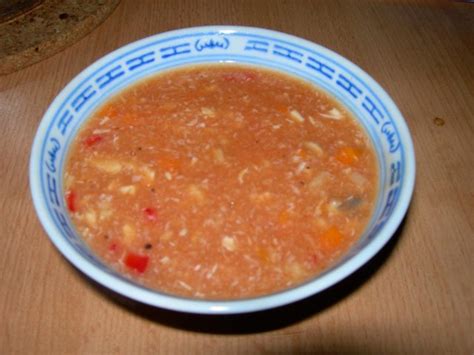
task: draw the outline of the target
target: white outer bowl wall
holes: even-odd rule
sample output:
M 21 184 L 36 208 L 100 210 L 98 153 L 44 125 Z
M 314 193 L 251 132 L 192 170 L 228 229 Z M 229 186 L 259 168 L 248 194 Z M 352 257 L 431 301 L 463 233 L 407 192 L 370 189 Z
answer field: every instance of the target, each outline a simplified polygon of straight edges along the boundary
M 305 40 L 286 34 L 258 28 L 229 26 L 208 26 L 171 31 L 146 38 L 123 47 L 102 58 L 77 75 L 61 92 L 49 107 L 42 120 L 35 136 L 30 159 L 30 184 L 34 205 L 39 218 L 51 241 L 70 262 L 95 281 L 116 292 L 137 301 L 150 305 L 177 311 L 205 314 L 234 314 L 265 310 L 297 301 L 318 293 L 337 283 L 358 269 L 376 254 L 389 240 L 400 224 L 408 208 L 413 191 L 415 178 L 415 159 L 412 140 L 407 126 L 395 104 L 380 86 L 366 73 L 343 57 L 325 48 Z M 104 265 L 91 262 L 74 247 L 56 224 L 47 205 L 47 198 L 43 191 L 41 178 L 42 152 L 47 131 L 56 112 L 58 112 L 68 96 L 76 87 L 105 63 L 123 55 L 133 49 L 162 38 L 174 37 L 196 32 L 203 33 L 217 32 L 230 34 L 239 32 L 274 37 L 312 49 L 340 63 L 370 86 L 375 95 L 382 100 L 385 107 L 390 113 L 398 132 L 405 154 L 405 173 L 400 183 L 401 189 L 396 206 L 382 227 L 367 245 L 363 247 L 356 253 L 321 275 L 296 287 L 262 297 L 225 301 L 209 301 L 185 298 L 165 294 L 142 287 L 106 269 Z

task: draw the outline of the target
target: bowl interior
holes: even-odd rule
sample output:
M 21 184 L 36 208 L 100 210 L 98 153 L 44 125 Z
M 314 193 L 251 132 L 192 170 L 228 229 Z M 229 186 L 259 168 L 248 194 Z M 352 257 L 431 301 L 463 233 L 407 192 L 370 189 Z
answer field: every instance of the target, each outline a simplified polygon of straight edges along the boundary
M 33 198 L 38 215 L 51 240 L 72 263 L 95 280 L 120 293 L 148 304 L 179 310 L 202 313 L 234 313 L 270 308 L 300 299 L 327 288 L 357 269 L 378 251 L 389 239 L 399 224 L 408 206 L 414 184 L 414 159 L 412 143 L 406 124 L 393 102 L 378 84 L 354 64 L 325 48 L 295 37 L 263 29 L 224 26 L 193 28 L 170 32 L 150 37 L 121 48 L 98 61 L 79 74 L 58 96 L 51 105 L 42 120 L 35 139 L 30 162 L 30 179 Z M 215 62 L 232 62 L 269 68 L 285 72 L 312 82 L 332 95 L 351 111 L 365 129 L 374 145 L 379 165 L 379 193 L 373 216 L 365 232 L 360 239 L 338 263 L 318 277 L 296 288 L 256 299 L 236 301 L 210 302 L 185 299 L 164 295 L 135 284 L 106 267 L 88 248 L 77 234 L 69 219 L 62 192 L 63 188 L 62 173 L 69 146 L 81 126 L 93 111 L 111 96 L 132 83 L 159 71 L 180 66 Z

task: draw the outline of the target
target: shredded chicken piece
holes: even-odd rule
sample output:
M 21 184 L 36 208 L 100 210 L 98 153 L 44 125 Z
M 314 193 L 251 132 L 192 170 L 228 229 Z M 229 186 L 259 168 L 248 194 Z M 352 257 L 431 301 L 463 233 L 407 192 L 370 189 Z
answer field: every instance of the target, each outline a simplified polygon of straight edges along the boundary
M 322 156 L 324 152 L 320 145 L 316 143 L 311 141 L 308 141 L 303 143 L 303 146 L 311 152 L 317 155 L 318 156 Z
M 122 169 L 122 164 L 119 162 L 114 160 L 100 159 L 93 159 L 92 161 L 91 159 L 91 164 L 96 168 L 101 171 L 112 174 L 116 174 L 120 172 Z
M 84 216 L 87 223 L 90 227 L 94 227 L 96 224 L 97 219 L 96 216 L 96 212 L 93 210 L 88 210 L 85 214 Z
M 293 110 L 290 111 L 290 116 L 292 120 L 298 123 L 302 123 L 306 120 L 304 118 L 298 111 L 293 109 Z
M 205 116 L 211 117 L 215 117 L 215 110 L 211 108 L 206 107 L 202 107 L 201 109 L 201 113 Z
M 222 164 L 226 161 L 225 160 L 224 154 L 222 150 L 223 149 L 217 148 L 213 150 L 213 154 L 214 162 L 219 163 L 217 164 Z
M 150 168 L 146 166 L 141 166 L 140 169 L 140 171 L 143 175 L 146 181 L 146 182 L 150 183 L 154 181 L 155 177 L 155 171 Z
M 136 232 L 135 228 L 132 225 L 128 224 L 124 224 L 122 228 L 123 237 L 122 239 L 124 243 L 124 244 L 129 245 L 132 243 L 136 236 Z
M 205 195 L 201 188 L 200 188 L 196 185 L 193 184 L 188 187 L 188 189 L 189 195 L 194 198 L 197 202 L 203 202 L 205 199 Z
M 100 120 L 99 125 L 101 125 L 101 126 L 108 122 L 110 119 L 108 116 L 105 116 Z
M 343 114 L 336 108 L 333 108 L 326 113 L 321 113 L 320 116 L 330 119 L 339 120 L 343 118 Z
M 192 290 L 192 287 L 186 283 L 180 280 L 177 281 L 179 285 L 187 290 Z
M 308 187 L 310 191 L 314 192 L 318 192 L 326 181 L 330 178 L 330 173 L 323 171 L 316 176 L 309 182 Z
M 119 191 L 120 193 L 125 194 L 134 195 L 136 192 L 136 186 L 134 185 L 126 185 L 121 187 L 120 186 Z
M 235 251 L 236 249 L 236 243 L 234 238 L 229 236 L 224 236 L 222 239 L 222 245 L 226 250 L 231 251 Z
M 239 172 L 238 176 L 238 180 L 240 184 L 243 184 L 244 180 L 243 181 L 244 176 L 248 173 L 249 169 L 248 167 L 244 169 Z

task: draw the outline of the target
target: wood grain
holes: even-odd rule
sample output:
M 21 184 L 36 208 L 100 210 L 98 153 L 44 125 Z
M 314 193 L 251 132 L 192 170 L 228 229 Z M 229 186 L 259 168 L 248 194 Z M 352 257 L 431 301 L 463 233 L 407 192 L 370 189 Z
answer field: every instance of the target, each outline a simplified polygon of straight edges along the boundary
M 470 354 L 474 353 L 474 292 L 473 288 L 474 250 L 474 4 L 451 1 L 401 1 L 350 0 L 328 1 L 214 0 L 210 1 L 182 0 L 141 1 L 123 0 L 114 13 L 100 27 L 66 50 L 26 69 L 0 78 L 0 246 L 0 353 L 96 354 L 121 353 L 186 354 L 233 353 L 447 353 Z M 41 117 L 56 94 L 81 70 L 103 55 L 131 41 L 171 29 L 208 24 L 234 24 L 264 27 L 291 33 L 321 44 L 340 53 L 359 65 L 377 80 L 397 103 L 412 132 L 417 158 L 417 180 L 413 201 L 405 221 L 387 247 L 358 272 L 326 292 L 293 305 L 268 312 L 247 315 L 218 317 L 188 315 L 151 308 L 123 299 L 91 282 L 66 262 L 49 241 L 35 216 L 28 186 L 28 161 L 33 138 Z

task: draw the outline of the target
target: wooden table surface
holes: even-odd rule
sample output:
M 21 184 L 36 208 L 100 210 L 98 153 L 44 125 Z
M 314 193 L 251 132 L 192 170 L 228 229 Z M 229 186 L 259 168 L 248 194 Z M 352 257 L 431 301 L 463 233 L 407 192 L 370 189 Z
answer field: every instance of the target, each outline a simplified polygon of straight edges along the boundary
M 213 1 L 183 0 L 138 1 L 123 0 L 115 12 L 98 28 L 71 47 L 40 63 L 0 79 L 0 353 L 95 354 L 120 353 L 186 354 L 191 353 L 310 353 L 344 352 L 381 353 L 389 352 L 473 354 L 474 349 L 474 4 L 453 1 L 297 0 L 217 0 Z M 263 27 L 287 32 L 326 46 L 359 65 L 384 87 L 397 104 L 411 129 L 417 158 L 417 178 L 414 196 L 405 221 L 389 244 L 368 264 L 343 282 L 323 293 L 293 305 L 266 312 L 236 316 L 199 316 L 154 309 L 121 298 L 96 285 L 71 266 L 51 244 L 35 215 L 29 191 L 28 163 L 32 141 L 41 117 L 54 97 L 76 74 L 103 55 L 129 42 L 166 30 L 208 24 L 233 24 Z

